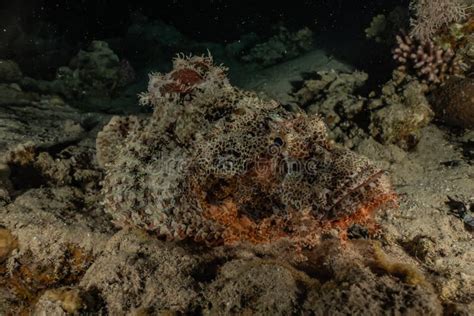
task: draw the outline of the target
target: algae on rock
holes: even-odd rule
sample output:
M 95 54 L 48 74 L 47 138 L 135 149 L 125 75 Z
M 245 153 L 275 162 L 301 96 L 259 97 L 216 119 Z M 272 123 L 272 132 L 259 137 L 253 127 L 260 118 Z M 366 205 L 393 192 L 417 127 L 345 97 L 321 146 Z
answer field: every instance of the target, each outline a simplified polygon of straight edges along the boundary
M 415 146 L 419 141 L 421 129 L 429 124 L 433 118 L 434 114 L 425 96 L 427 89 L 426 85 L 422 84 L 415 80 L 406 77 L 407 82 L 400 84 L 394 79 L 385 84 L 382 90 L 382 94 L 379 98 L 372 100 L 368 106 L 372 109 L 377 109 L 371 115 L 371 123 L 369 127 L 371 135 L 379 141 L 385 144 L 395 144 L 404 149 L 409 149 Z

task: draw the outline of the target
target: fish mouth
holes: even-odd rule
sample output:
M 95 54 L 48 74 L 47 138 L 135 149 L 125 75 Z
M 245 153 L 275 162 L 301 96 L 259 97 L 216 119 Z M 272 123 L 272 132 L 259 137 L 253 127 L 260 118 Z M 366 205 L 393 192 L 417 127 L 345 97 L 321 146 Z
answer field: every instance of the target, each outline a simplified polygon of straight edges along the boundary
M 380 201 L 388 202 L 395 200 L 395 194 L 391 187 L 388 175 L 385 170 L 376 170 L 374 173 L 369 170 L 364 170 L 345 183 L 342 187 L 336 190 L 332 195 L 333 196 L 332 203 L 325 209 L 325 213 L 328 219 L 335 219 L 356 213 L 363 207 L 369 207 L 374 208 L 375 204 L 380 207 Z

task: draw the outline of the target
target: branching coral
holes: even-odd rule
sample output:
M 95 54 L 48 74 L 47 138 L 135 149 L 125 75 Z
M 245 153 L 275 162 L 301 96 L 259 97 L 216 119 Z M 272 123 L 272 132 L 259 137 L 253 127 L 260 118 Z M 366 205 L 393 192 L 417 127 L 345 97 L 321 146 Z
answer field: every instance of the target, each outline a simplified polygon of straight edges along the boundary
M 394 199 L 387 176 L 367 159 L 328 141 L 326 127 L 318 116 L 290 113 L 274 101 L 262 100 L 256 94 L 238 89 L 229 84 L 223 67 L 214 66 L 210 57 L 178 57 L 170 74 L 151 74 L 148 92 L 141 94 L 141 103 L 153 105 L 153 115 L 137 124 L 135 119 L 113 119 L 98 136 L 97 147 L 103 158 L 106 171 L 104 186 L 105 206 L 120 226 L 133 225 L 169 239 L 191 239 L 212 244 L 234 244 L 239 242 L 266 243 L 286 237 L 299 247 L 316 245 L 323 231 L 334 228 L 345 229 L 354 222 L 363 223 L 368 221 L 375 210 Z
M 460 22 L 467 17 L 467 9 L 468 9 L 463 0 L 412 0 L 410 7 L 414 14 L 414 19 L 411 20 L 412 28 L 410 35 L 422 41 L 432 40 L 434 35 L 443 27 L 453 23 Z
M 462 73 L 462 61 L 456 57 L 454 51 L 449 48 L 445 49 L 437 46 L 433 41 L 429 40 L 421 42 L 406 35 L 400 35 L 396 37 L 398 45 L 393 51 L 393 57 L 399 65 L 399 70 L 403 72 L 415 74 L 423 83 L 436 84 L 442 83 L 451 75 Z

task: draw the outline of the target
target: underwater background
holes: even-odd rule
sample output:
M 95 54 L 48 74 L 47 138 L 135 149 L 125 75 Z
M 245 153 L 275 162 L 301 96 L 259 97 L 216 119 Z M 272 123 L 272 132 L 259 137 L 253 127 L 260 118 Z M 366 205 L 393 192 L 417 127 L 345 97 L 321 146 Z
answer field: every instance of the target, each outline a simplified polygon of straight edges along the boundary
M 297 1 L 93 1 L 20 0 L 0 3 L 0 315 L 179 315 L 183 314 L 310 315 L 474 315 L 474 75 L 474 4 L 473 0 Z

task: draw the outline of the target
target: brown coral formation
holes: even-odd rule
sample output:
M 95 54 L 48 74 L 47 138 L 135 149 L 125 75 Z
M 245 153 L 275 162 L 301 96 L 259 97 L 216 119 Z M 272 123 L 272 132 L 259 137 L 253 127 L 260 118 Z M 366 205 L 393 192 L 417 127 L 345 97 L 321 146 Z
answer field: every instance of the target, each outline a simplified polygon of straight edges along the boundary
M 114 119 L 99 135 L 97 142 L 98 152 L 112 152 L 111 159 L 105 159 L 106 174 L 103 191 L 107 210 L 121 226 L 132 225 L 170 239 L 191 239 L 213 244 L 217 243 L 234 244 L 238 242 L 265 243 L 286 237 L 299 246 L 310 246 L 317 243 L 322 232 L 334 228 L 344 229 L 354 222 L 367 222 L 378 207 L 394 199 L 387 176 L 367 159 L 341 147 L 336 146 L 328 140 L 326 128 L 320 117 L 290 113 L 274 101 L 262 100 L 252 93 L 240 90 L 229 84 L 223 68 L 213 65 L 211 57 L 178 57 L 174 62 L 174 69 L 168 74 L 151 75 L 148 92 L 141 94 L 141 103 L 154 106 L 153 115 L 137 124 L 127 124 L 125 119 Z M 196 72 L 202 80 L 196 80 L 198 76 L 181 76 Z M 120 130 L 129 125 L 129 131 Z
M 370 101 L 369 108 L 376 110 L 371 113 L 371 122 L 369 126 L 369 130 L 371 135 L 380 142 L 384 144 L 394 144 L 406 150 L 413 148 L 418 142 L 420 138 L 422 128 L 426 127 L 435 116 L 425 96 L 428 87 L 409 76 L 400 75 L 400 73 L 395 72 L 392 79 L 383 86 L 381 96 Z
M 455 52 L 450 48 L 443 48 L 438 46 L 431 40 L 420 41 L 412 38 L 406 35 L 398 35 L 396 38 L 398 46 L 393 51 L 393 59 L 400 65 L 398 70 L 415 75 L 424 83 L 433 84 L 438 84 L 443 82 L 451 76 L 462 72 L 462 63 L 460 59 L 456 57 Z
M 470 78 L 452 78 L 443 86 L 433 92 L 432 103 L 435 111 L 439 119 L 449 125 L 457 127 L 470 129 L 474 128 L 474 79 Z

